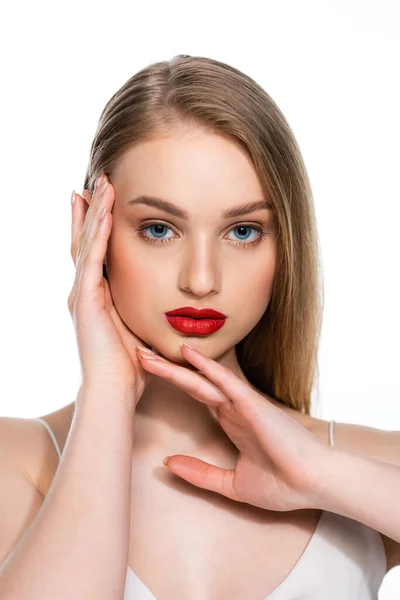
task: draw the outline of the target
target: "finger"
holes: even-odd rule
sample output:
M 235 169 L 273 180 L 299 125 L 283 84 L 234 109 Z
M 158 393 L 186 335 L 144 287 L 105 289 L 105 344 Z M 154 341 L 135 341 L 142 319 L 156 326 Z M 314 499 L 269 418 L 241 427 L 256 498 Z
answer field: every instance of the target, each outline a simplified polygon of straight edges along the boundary
M 169 458 L 166 464 L 170 471 L 197 487 L 215 492 L 236 501 L 240 501 L 234 490 L 233 484 L 235 471 L 232 469 L 224 469 L 210 464 L 196 458 L 182 455 L 175 455 Z
M 78 241 L 77 268 L 79 279 L 79 271 L 81 268 L 89 251 L 94 238 L 97 234 L 99 219 L 102 211 L 105 206 L 109 211 L 111 207 L 110 198 L 113 202 L 113 197 L 109 193 L 110 187 L 107 180 L 106 180 L 98 193 L 89 207 L 84 227 Z
M 68 299 L 68 305 L 70 313 L 72 314 L 72 309 L 77 295 L 85 257 L 86 256 L 95 232 L 93 223 L 98 223 L 98 217 L 101 204 L 101 197 L 100 192 L 105 190 L 104 185 L 98 185 L 94 192 L 93 199 L 90 203 L 89 209 L 84 208 L 85 202 L 80 203 L 80 197 L 78 197 L 73 206 L 73 221 L 76 214 L 83 208 L 83 212 L 80 217 L 78 215 L 79 222 L 75 225 L 73 222 L 73 229 L 72 253 L 76 268 L 75 278 L 73 286 Z M 93 215 L 97 215 L 97 219 L 93 220 Z M 83 220 L 84 222 L 83 229 L 81 226 Z M 91 222 L 91 229 L 88 227 Z
M 249 398 L 257 395 L 248 384 L 240 379 L 229 369 L 199 352 L 199 351 L 182 343 L 181 350 L 183 355 L 192 365 L 196 367 L 228 397 L 233 401 L 248 403 Z
M 71 243 L 71 254 L 74 264 L 76 265 L 78 255 L 81 251 L 88 231 L 92 222 L 92 218 L 96 203 L 100 196 L 100 191 L 102 187 L 101 182 L 99 186 L 96 181 L 94 190 L 92 195 L 89 190 L 84 190 L 82 195 L 75 193 L 75 203 L 72 204 L 72 220 Z
M 108 240 L 111 229 L 112 216 L 105 206 L 100 210 L 96 212 L 96 221 L 93 225 L 97 228 L 92 235 L 87 253 L 83 259 L 82 264 L 82 271 L 78 285 L 78 293 L 82 292 L 84 298 L 89 302 L 93 298 L 94 300 L 98 287 L 102 285 L 103 277 L 103 267 L 104 257 L 106 252 Z
M 77 254 L 76 260 L 78 261 L 80 254 L 85 252 L 85 248 L 90 242 L 92 236 L 97 229 L 96 221 L 98 212 L 105 192 L 109 182 L 106 176 L 102 175 L 102 178 L 96 187 L 88 209 L 87 210 L 82 230 L 78 237 Z
M 230 400 L 214 384 L 201 374 L 190 370 L 188 368 L 174 364 L 166 360 L 159 356 L 152 360 L 142 356 L 141 351 L 138 354 L 140 362 L 144 369 L 151 371 L 176 385 L 186 392 L 195 399 L 209 406 L 219 408 Z
M 79 194 L 75 191 L 75 201 L 72 207 L 71 237 L 71 248 L 70 253 L 75 266 L 76 264 L 76 259 L 78 251 L 78 240 L 83 228 L 88 208 L 88 205 L 84 197 Z
M 78 281 L 80 277 L 80 272 L 78 276 L 77 266 L 78 242 L 83 229 L 90 201 L 90 194 L 89 190 L 83 190 L 84 197 L 75 192 L 75 201 L 72 205 L 71 241 L 71 247 L 70 251 L 72 259 L 76 269 L 73 285 L 68 298 L 68 308 L 71 315 L 72 315 L 74 303 L 77 295 Z
M 103 263 L 104 257 L 107 247 L 108 239 L 111 229 L 111 223 L 112 217 L 105 207 L 106 211 L 102 219 L 100 219 L 101 213 L 97 211 L 97 229 L 87 242 L 87 252 L 85 248 L 85 256 L 81 255 L 78 260 L 77 269 L 73 290 L 71 293 L 69 300 L 70 311 L 72 312 L 77 296 L 82 293 L 85 302 L 90 303 L 91 300 L 96 300 L 98 287 L 102 284 L 103 278 Z

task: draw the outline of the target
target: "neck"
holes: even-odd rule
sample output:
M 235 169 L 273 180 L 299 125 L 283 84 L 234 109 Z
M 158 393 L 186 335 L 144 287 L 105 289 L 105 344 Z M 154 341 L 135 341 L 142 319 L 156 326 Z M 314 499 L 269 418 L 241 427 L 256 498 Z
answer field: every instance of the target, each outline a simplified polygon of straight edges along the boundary
M 161 377 L 151 374 L 149 382 L 137 405 L 135 413 L 135 446 L 142 451 L 159 450 L 166 454 L 189 453 L 204 450 L 221 449 L 235 454 L 238 451 L 205 403 L 194 398 L 177 386 Z M 241 369 L 236 356 L 235 347 L 230 352 L 215 361 L 229 369 L 240 379 L 252 387 Z

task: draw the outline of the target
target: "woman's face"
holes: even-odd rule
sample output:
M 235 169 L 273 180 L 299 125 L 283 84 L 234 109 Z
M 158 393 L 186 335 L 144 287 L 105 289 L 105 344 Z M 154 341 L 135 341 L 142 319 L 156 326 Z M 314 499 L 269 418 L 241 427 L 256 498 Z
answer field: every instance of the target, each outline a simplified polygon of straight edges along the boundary
M 276 260 L 276 233 L 272 209 L 259 208 L 242 215 L 225 217 L 223 213 L 236 207 L 265 199 L 254 168 L 244 151 L 224 137 L 186 128 L 157 139 L 140 143 L 125 154 L 118 164 L 110 180 L 115 189 L 116 198 L 112 213 L 113 223 L 106 256 L 107 272 L 113 299 L 118 313 L 129 329 L 163 356 L 175 362 L 185 363 L 179 346 L 185 341 L 215 360 L 233 349 L 257 324 L 269 304 Z M 166 318 L 165 313 L 184 306 L 215 309 L 227 315 L 225 323 L 218 331 L 204 336 L 182 333 L 174 329 Z M 142 196 L 161 199 L 185 214 L 187 218 L 141 202 L 129 203 Z

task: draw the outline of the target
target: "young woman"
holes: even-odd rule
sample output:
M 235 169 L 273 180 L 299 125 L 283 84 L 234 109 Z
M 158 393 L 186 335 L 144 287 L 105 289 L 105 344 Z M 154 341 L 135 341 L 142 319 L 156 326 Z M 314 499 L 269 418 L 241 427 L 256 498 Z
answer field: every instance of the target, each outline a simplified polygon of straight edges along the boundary
M 102 113 L 93 144 L 82 197 L 73 192 L 71 252 L 77 274 L 68 301 L 76 332 L 83 379 L 75 402 L 38 419 L 1 419 L 0 600 L 88 598 L 99 600 L 284 600 L 295 598 L 375 599 L 385 573 L 399 562 L 400 528 L 395 519 L 395 498 L 400 490 L 400 470 L 396 464 L 400 434 L 340 423 L 335 436 L 334 425 L 310 416 L 322 311 L 320 293 L 317 231 L 310 185 L 298 146 L 286 120 L 269 95 L 249 77 L 230 66 L 211 59 L 181 55 L 168 62 L 153 64 L 133 76 L 110 100 Z

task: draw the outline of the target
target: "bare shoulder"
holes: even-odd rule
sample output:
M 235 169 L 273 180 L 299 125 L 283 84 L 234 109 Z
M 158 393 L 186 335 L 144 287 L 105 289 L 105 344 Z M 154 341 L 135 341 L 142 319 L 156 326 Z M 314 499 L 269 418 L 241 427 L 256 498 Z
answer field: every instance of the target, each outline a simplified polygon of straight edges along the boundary
M 35 474 L 37 470 L 38 457 L 46 453 L 47 444 L 40 430 L 40 424 L 29 418 L 7 417 L 2 416 L 0 419 L 0 433 L 2 458 L 8 465 L 26 476 L 31 483 L 36 484 L 36 479 Z
M 51 437 L 43 424 L 32 418 L 25 418 L 0 416 L 0 553 L 0 564 L 2 569 L 21 538 L 36 518 L 42 506 L 58 466 L 58 455 Z M 58 431 L 59 441 L 63 439 L 62 422 L 59 417 L 60 410 L 45 416 L 52 422 L 50 426 Z M 61 408 L 61 414 L 65 417 L 65 413 Z
M 5 417 L 0 417 L 0 550 L 0 564 L 2 569 L 7 559 L 24 533 L 33 521 L 41 508 L 44 498 L 37 489 L 32 477 L 27 458 L 27 451 L 33 442 L 31 426 L 26 419 L 21 419 Z
M 50 486 L 59 462 L 59 457 L 53 442 L 48 432 L 42 424 L 34 418 L 0 417 L 0 428 L 1 450 L 4 458 L 11 467 L 22 473 L 29 482 L 33 484 L 40 494 L 45 497 Z M 61 449 L 65 444 L 68 434 L 73 412 L 69 406 L 41 417 L 49 424 Z
M 384 430 L 363 425 L 338 422 L 335 421 L 333 430 L 334 434 L 334 446 L 343 449 L 347 449 L 361 453 L 381 461 L 387 462 L 400 467 L 400 431 Z M 313 419 L 310 431 L 315 435 L 324 441 L 329 444 L 329 421 L 317 419 Z
M 392 430 L 383 430 L 363 425 L 343 423 L 334 421 L 334 446 L 341 449 L 346 449 L 358 452 L 375 459 L 400 467 L 400 431 Z M 394 567 L 400 565 L 400 543 L 380 533 L 385 548 L 387 560 L 387 572 Z M 314 419 L 310 428 L 311 433 L 329 445 L 329 421 Z

